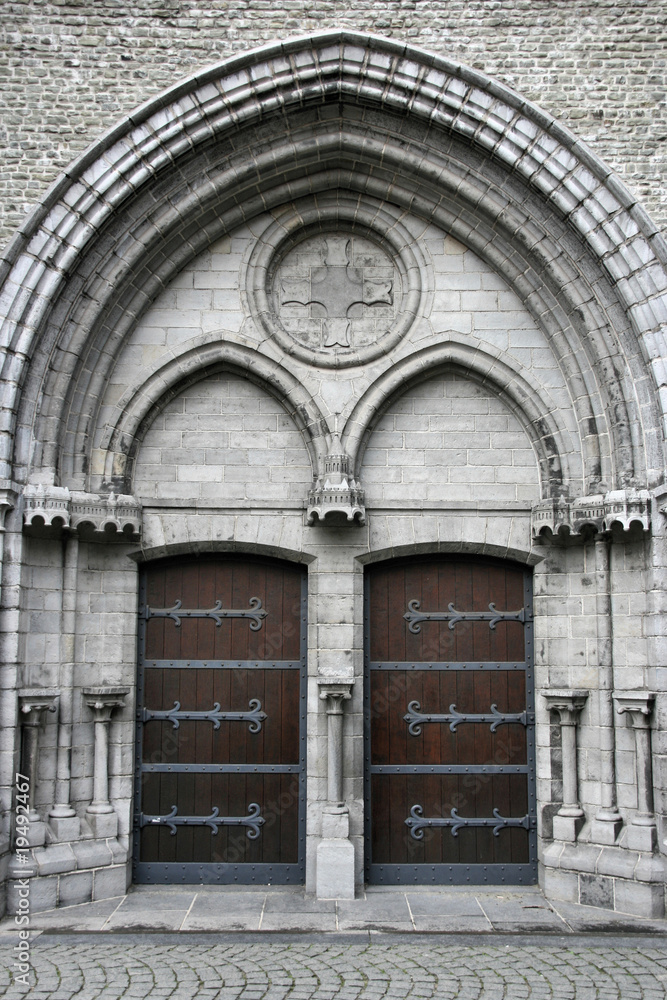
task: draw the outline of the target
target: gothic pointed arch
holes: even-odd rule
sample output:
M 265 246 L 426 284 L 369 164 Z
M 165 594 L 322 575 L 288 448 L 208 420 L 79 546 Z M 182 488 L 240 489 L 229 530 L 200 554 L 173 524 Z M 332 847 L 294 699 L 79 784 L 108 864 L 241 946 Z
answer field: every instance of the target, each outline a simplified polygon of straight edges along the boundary
M 382 200 L 440 225 L 501 272 L 552 343 L 570 388 L 581 433 L 609 440 L 609 486 L 654 485 L 662 479 L 664 464 L 663 416 L 658 395 L 666 352 L 661 324 L 665 301 L 664 243 L 641 208 L 602 162 L 548 115 L 480 72 L 394 41 L 346 32 L 331 32 L 263 48 L 228 61 L 184 81 L 137 110 L 95 144 L 61 176 L 11 244 L 3 266 L 3 336 L 6 347 L 3 439 L 4 475 L 20 482 L 32 471 L 78 488 L 89 486 L 91 448 L 99 418 L 100 391 L 132 329 L 167 283 L 212 241 L 262 213 L 338 190 L 361 200 Z M 597 488 L 606 472 L 584 449 L 586 490 Z

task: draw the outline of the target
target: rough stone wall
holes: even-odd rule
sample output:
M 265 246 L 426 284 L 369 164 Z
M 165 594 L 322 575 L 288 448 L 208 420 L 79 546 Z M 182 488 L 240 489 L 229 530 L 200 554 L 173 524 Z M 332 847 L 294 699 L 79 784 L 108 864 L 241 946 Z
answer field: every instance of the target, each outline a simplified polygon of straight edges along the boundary
M 187 75 L 231 55 L 273 40 L 341 27 L 400 39 L 476 67 L 515 89 L 565 123 L 623 178 L 663 229 L 667 226 L 667 197 L 663 180 L 665 172 L 666 67 L 665 50 L 667 0 L 590 0 L 583 2 L 536 0 L 389 0 L 383 4 L 360 0 L 346 9 L 334 2 L 240 0 L 139 0 L 132 4 L 107 0 L 4 0 L 0 54 L 0 242 L 5 242 L 57 175 L 81 151 L 132 109 Z

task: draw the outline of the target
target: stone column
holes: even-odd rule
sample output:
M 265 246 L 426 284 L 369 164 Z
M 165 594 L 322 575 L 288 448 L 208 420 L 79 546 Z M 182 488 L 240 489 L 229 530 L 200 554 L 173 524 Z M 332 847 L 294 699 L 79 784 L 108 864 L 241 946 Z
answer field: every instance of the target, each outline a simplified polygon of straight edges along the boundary
M 318 898 L 338 898 L 353 899 L 355 894 L 354 859 L 354 848 L 349 838 L 349 811 L 343 799 L 343 722 L 344 702 L 350 699 L 353 681 L 339 681 L 322 679 L 318 681 L 321 700 L 326 702 L 327 722 L 327 806 L 323 809 L 322 824 L 322 839 L 317 849 L 316 874 L 316 893 Z
M 60 705 L 55 803 L 49 814 L 50 825 L 56 841 L 69 841 L 77 839 L 80 833 L 80 821 L 70 803 L 73 684 L 75 653 L 77 582 L 79 543 L 78 536 L 74 534 L 66 538 L 63 565 L 62 616 L 60 686 Z
M 638 812 L 628 825 L 626 844 L 629 849 L 651 853 L 657 849 L 657 830 L 654 812 L 650 716 L 653 709 L 655 694 L 651 692 L 620 692 L 614 695 L 617 713 L 624 716 L 634 730 Z
M 108 754 L 109 734 L 109 725 L 113 711 L 124 706 L 126 696 L 129 692 L 129 687 L 91 687 L 82 690 L 87 704 L 94 714 L 95 732 L 93 799 L 86 811 L 86 817 L 95 838 L 116 837 L 118 828 L 118 818 L 109 800 Z
M 611 624 L 611 568 L 610 563 L 611 539 L 597 534 L 594 541 L 595 574 L 597 587 L 596 611 L 597 625 L 598 660 L 599 735 L 601 804 L 591 825 L 590 837 L 593 842 L 606 845 L 614 844 L 622 825 L 622 818 L 617 808 L 615 760 L 615 730 L 612 694 L 613 690 L 613 661 L 612 652 L 613 640 Z
M 588 690 L 559 690 L 543 692 L 543 696 L 550 710 L 558 713 L 561 732 L 563 800 L 560 809 L 553 819 L 553 835 L 556 840 L 575 842 L 584 820 L 584 812 L 579 803 L 578 796 L 578 776 L 576 730 L 579 715 L 588 697 Z
M 39 743 L 39 731 L 42 724 L 45 711 L 56 713 L 56 692 L 40 689 L 26 689 L 19 691 L 19 710 L 22 729 L 21 738 L 21 774 L 27 778 L 29 783 L 29 828 L 27 832 L 27 838 L 31 847 L 41 846 L 45 843 L 46 827 L 35 805 Z

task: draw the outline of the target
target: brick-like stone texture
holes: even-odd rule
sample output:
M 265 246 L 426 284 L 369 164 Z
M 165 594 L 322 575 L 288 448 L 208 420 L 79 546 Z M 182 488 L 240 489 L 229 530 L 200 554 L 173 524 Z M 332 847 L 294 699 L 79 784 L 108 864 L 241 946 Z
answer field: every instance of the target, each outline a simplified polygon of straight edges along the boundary
M 147 501 L 152 498 L 219 501 L 303 499 L 312 478 L 311 465 L 301 434 L 281 404 L 258 386 L 242 378 L 225 373 L 199 381 L 169 403 L 150 428 L 138 456 L 135 478 L 135 488 L 138 496 Z
M 606 0 L 557 4 L 519 0 L 489 3 L 484 0 L 434 0 L 430 3 L 389 2 L 381 5 L 362 0 L 349 8 L 327 2 L 311 4 L 293 0 L 268 4 L 263 0 L 213 0 L 204 6 L 193 0 L 140 0 L 133 4 L 86 0 L 16 0 L 3 4 L 2 45 L 0 49 L 0 203 L 2 214 L 0 241 L 5 242 L 62 168 L 125 114 L 185 76 L 226 57 L 270 41 L 338 28 L 370 32 L 409 42 L 480 69 L 520 92 L 570 127 L 622 176 L 662 227 L 667 223 L 667 197 L 664 192 L 665 63 L 664 56 L 666 0 L 649 3 Z
M 392 403 L 377 425 L 365 453 L 362 474 L 369 506 L 382 505 L 383 501 L 416 502 L 421 499 L 456 501 L 533 501 L 539 499 L 539 479 L 535 455 L 527 435 L 517 419 L 500 399 L 485 388 L 454 374 L 430 380 L 404 394 Z

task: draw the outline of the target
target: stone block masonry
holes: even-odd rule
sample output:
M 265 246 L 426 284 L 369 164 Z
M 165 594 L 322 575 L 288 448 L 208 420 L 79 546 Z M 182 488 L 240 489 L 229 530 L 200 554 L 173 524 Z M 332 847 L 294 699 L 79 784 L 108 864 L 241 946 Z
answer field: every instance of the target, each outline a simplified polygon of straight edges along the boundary
M 268 6 L 263 0 L 213 0 L 204 6 L 192 0 L 140 0 L 132 5 L 114 2 L 15 0 L 3 4 L 2 45 L 0 49 L 0 243 L 7 241 L 58 174 L 95 139 L 135 107 L 187 75 L 234 54 L 274 40 L 337 28 L 374 33 L 423 47 L 486 72 L 542 107 L 586 141 L 623 179 L 663 230 L 667 225 L 667 197 L 663 183 L 666 152 L 664 148 L 666 72 L 664 53 L 667 1 L 627 3 L 611 0 L 553 4 L 548 2 L 439 0 L 426 4 L 391 0 L 380 7 L 365 0 L 348 9 L 334 3 L 277 2 Z

